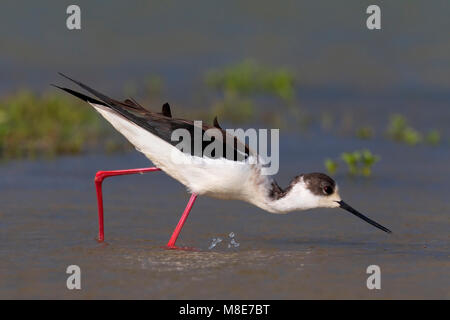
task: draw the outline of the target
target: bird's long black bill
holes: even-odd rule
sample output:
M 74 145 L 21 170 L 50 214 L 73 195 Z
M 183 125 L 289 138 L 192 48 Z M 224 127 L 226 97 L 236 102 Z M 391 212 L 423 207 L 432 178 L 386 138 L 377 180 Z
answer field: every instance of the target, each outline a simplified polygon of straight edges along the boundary
M 391 230 L 390 230 L 374 221 L 365 216 L 353 208 L 343 201 L 338 201 L 340 208 L 341 208 L 351 213 L 365 221 L 374 226 L 384 231 L 384 232 L 391 233 Z

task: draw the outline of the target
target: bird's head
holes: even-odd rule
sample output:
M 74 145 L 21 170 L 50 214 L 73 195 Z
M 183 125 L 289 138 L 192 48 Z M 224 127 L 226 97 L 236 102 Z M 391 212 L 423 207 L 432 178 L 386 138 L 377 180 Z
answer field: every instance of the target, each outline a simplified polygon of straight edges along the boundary
M 337 184 L 332 178 L 325 174 L 321 173 L 308 173 L 300 176 L 296 183 L 298 185 L 299 189 L 303 189 L 305 194 L 310 200 L 311 204 L 315 204 L 315 207 L 334 208 L 339 206 L 339 201 L 341 201 Z
M 303 174 L 294 178 L 288 188 L 284 192 L 284 196 L 280 197 L 280 202 L 281 208 L 285 207 L 285 211 L 302 210 L 316 208 L 342 208 L 372 225 L 388 233 L 391 233 L 391 231 L 360 213 L 342 200 L 339 193 L 339 189 L 335 181 L 327 175 L 322 173 L 311 173 L 307 174 Z

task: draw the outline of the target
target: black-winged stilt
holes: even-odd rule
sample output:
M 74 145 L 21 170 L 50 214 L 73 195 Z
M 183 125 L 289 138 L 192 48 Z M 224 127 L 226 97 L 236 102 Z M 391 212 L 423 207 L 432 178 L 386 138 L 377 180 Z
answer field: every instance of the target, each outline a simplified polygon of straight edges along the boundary
M 293 179 L 287 188 L 281 188 L 271 176 L 261 174 L 261 165 L 257 162 L 247 161 L 253 157 L 259 157 L 248 146 L 234 138 L 232 146 L 226 138 L 227 134 L 214 119 L 214 127 L 204 125 L 200 128 L 203 132 L 211 128 L 217 128 L 223 135 L 222 141 L 224 148 L 231 147 L 234 151 L 230 157 L 212 158 L 196 154 L 183 152 L 175 147 L 175 143 L 171 138 L 173 132 L 178 129 L 184 129 L 192 132 L 196 129 L 193 121 L 173 118 L 168 103 L 164 104 L 161 113 L 151 112 L 133 100 L 128 99 L 122 102 L 112 99 L 82 83 L 60 74 L 95 96 L 96 99 L 71 89 L 55 86 L 87 102 L 91 105 L 141 152 L 154 163 L 156 167 L 110 171 L 100 171 L 96 174 L 95 181 L 97 192 L 99 220 L 99 240 L 104 241 L 102 186 L 103 178 L 114 176 L 157 171 L 161 170 L 186 186 L 192 195 L 167 245 L 168 248 L 174 248 L 179 234 L 198 195 L 204 195 L 225 199 L 235 199 L 245 201 L 271 213 L 287 213 L 292 211 L 316 208 L 342 208 L 381 230 L 390 233 L 390 230 L 363 215 L 344 202 L 339 195 L 338 187 L 333 179 L 322 173 L 301 174 Z M 246 161 L 237 161 L 236 154 L 243 150 Z

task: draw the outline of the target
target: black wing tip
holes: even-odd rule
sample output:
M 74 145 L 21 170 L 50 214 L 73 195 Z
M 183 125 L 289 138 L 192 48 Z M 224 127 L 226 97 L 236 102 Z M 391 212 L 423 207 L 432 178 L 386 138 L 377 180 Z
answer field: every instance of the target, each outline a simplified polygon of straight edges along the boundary
M 75 80 L 72 78 L 66 75 L 61 72 L 58 72 L 59 75 L 77 84 L 78 85 L 82 86 L 82 85 L 79 81 Z
M 66 89 L 55 84 L 52 84 L 51 82 L 50 86 L 52 86 L 62 90 Z
M 71 89 L 69 89 L 64 87 L 58 86 L 60 85 L 52 84 L 51 82 L 50 86 L 52 86 L 61 90 L 66 91 L 64 92 L 69 92 L 70 94 Z
M 67 79 L 71 81 L 84 88 L 85 89 L 87 89 L 83 87 L 85 87 L 85 85 L 78 81 L 66 75 L 61 72 L 58 72 L 58 74 Z
M 52 86 L 62 90 L 84 101 L 89 103 L 93 103 L 102 105 L 106 105 L 104 103 L 98 100 L 83 94 L 74 90 L 68 88 L 62 87 L 59 86 L 54 84 L 49 84 Z

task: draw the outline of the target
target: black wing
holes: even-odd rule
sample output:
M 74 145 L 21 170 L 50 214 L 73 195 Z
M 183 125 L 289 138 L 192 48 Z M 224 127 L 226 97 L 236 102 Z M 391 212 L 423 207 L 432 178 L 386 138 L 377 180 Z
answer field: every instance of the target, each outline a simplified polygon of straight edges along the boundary
M 218 158 L 223 157 L 235 161 L 241 161 L 247 159 L 247 157 L 254 153 L 249 149 L 248 145 L 233 137 L 228 134 L 219 126 L 216 118 L 213 126 L 202 125 L 201 128 L 195 126 L 193 121 L 181 119 L 172 118 L 170 107 L 167 103 L 162 106 L 162 113 L 158 113 L 147 110 L 134 100 L 128 99 L 122 102 L 111 98 L 80 82 L 61 73 L 59 74 L 75 83 L 90 93 L 94 95 L 97 99 L 92 98 L 79 92 L 64 87 L 54 86 L 87 102 L 105 106 L 113 110 L 135 124 L 164 140 L 174 146 L 178 145 L 180 141 L 172 140 L 172 133 L 178 129 L 186 129 L 194 138 L 194 130 L 198 135 L 201 129 L 201 137 L 204 137 L 206 131 L 213 128 L 219 131 L 221 134 L 210 137 L 211 141 L 205 141 L 202 138 L 201 150 L 196 150 L 194 143 L 194 139 L 191 139 L 191 143 L 190 154 L 201 157 L 206 156 L 214 158 Z M 220 144 L 222 147 L 222 154 L 213 152 L 211 155 L 204 154 L 205 148 L 217 139 L 220 139 Z M 228 147 L 231 151 L 227 154 Z

